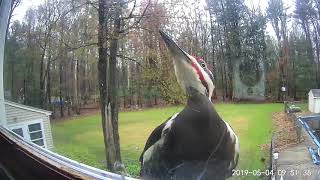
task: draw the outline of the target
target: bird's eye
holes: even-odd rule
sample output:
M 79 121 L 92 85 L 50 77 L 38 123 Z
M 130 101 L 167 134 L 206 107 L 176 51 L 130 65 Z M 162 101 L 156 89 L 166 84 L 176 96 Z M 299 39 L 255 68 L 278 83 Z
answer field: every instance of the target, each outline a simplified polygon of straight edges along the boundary
M 206 67 L 205 63 L 201 63 L 201 65 L 204 69 Z

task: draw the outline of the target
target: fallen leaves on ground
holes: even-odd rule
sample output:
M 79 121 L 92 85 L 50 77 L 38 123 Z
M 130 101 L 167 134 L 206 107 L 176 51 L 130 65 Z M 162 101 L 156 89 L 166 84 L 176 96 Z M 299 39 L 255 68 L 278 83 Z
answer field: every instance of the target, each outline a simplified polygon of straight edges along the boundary
M 282 112 L 276 112 L 278 113 L 274 113 L 272 117 L 274 125 L 275 125 L 275 130 L 273 139 L 274 143 L 274 148 L 277 150 L 284 149 L 290 146 L 298 143 L 298 138 L 296 130 L 296 126 L 294 124 L 293 120 L 288 117 L 286 113 Z

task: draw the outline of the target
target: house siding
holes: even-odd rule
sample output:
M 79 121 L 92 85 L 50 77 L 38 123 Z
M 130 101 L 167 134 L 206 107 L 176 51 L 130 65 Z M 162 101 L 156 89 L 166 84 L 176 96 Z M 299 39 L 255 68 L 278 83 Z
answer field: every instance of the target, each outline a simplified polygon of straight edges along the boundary
M 314 99 L 313 101 L 314 105 L 312 106 L 314 106 L 314 110 L 312 112 L 316 113 L 320 113 L 320 99 Z
M 44 139 L 46 143 L 46 147 L 47 149 L 51 149 L 53 148 L 53 144 L 52 135 L 51 129 L 49 116 L 44 113 L 36 112 L 17 107 L 11 105 L 7 103 L 5 103 L 5 105 L 7 124 L 8 126 L 29 121 L 42 119 L 43 121 L 43 127 Z
M 314 112 L 314 98 L 312 92 L 310 91 L 308 95 L 309 95 L 309 103 L 308 104 L 309 108 L 308 108 L 310 112 Z

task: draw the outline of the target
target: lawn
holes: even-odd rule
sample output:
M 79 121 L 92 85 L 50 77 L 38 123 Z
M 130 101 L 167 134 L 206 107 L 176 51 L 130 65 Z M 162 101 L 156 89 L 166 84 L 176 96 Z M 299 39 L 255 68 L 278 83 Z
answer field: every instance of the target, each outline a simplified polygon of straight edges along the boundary
M 244 170 L 265 169 L 269 158 L 268 152 L 262 150 L 261 145 L 269 143 L 272 132 L 272 113 L 282 111 L 284 106 L 281 104 L 217 104 L 215 107 L 224 120 L 230 123 L 240 140 L 240 158 L 238 168 Z M 53 123 L 52 127 L 55 151 L 73 159 L 99 168 L 105 169 L 104 164 L 105 160 L 103 140 L 100 114 L 93 115 L 65 121 Z M 122 157 L 129 173 L 135 176 L 139 171 L 139 166 L 138 159 L 143 148 L 146 140 L 153 129 L 173 114 L 180 111 L 183 107 L 167 107 L 169 108 L 151 109 L 141 111 L 129 112 L 121 112 L 119 116 L 119 126 Z

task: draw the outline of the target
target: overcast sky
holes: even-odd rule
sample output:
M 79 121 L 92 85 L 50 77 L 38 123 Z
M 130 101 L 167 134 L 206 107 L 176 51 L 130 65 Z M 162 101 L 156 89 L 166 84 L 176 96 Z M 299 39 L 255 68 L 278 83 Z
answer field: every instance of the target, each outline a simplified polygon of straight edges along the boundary
M 36 7 L 45 1 L 43 0 L 22 0 L 21 4 L 17 7 L 13 14 L 14 14 L 13 19 L 14 20 L 19 20 L 21 21 L 24 17 L 25 14 L 27 10 L 28 9 L 32 7 Z
M 26 12 L 30 7 L 36 7 L 40 4 L 46 1 L 44 0 L 22 0 L 22 2 L 19 7 L 18 6 L 14 13 L 13 20 L 19 20 L 21 21 L 23 19 Z M 266 8 L 268 4 L 268 0 L 245 0 L 246 3 L 249 8 L 255 7 L 256 8 L 260 5 L 262 10 L 265 11 Z M 296 0 L 284 0 L 285 3 L 288 8 L 289 6 L 289 13 L 293 13 L 292 12 L 294 8 L 294 1 Z M 267 27 L 267 32 L 271 33 L 273 36 L 274 34 L 273 30 L 270 24 L 268 24 Z M 199 0 L 202 1 L 206 1 L 204 0 Z

